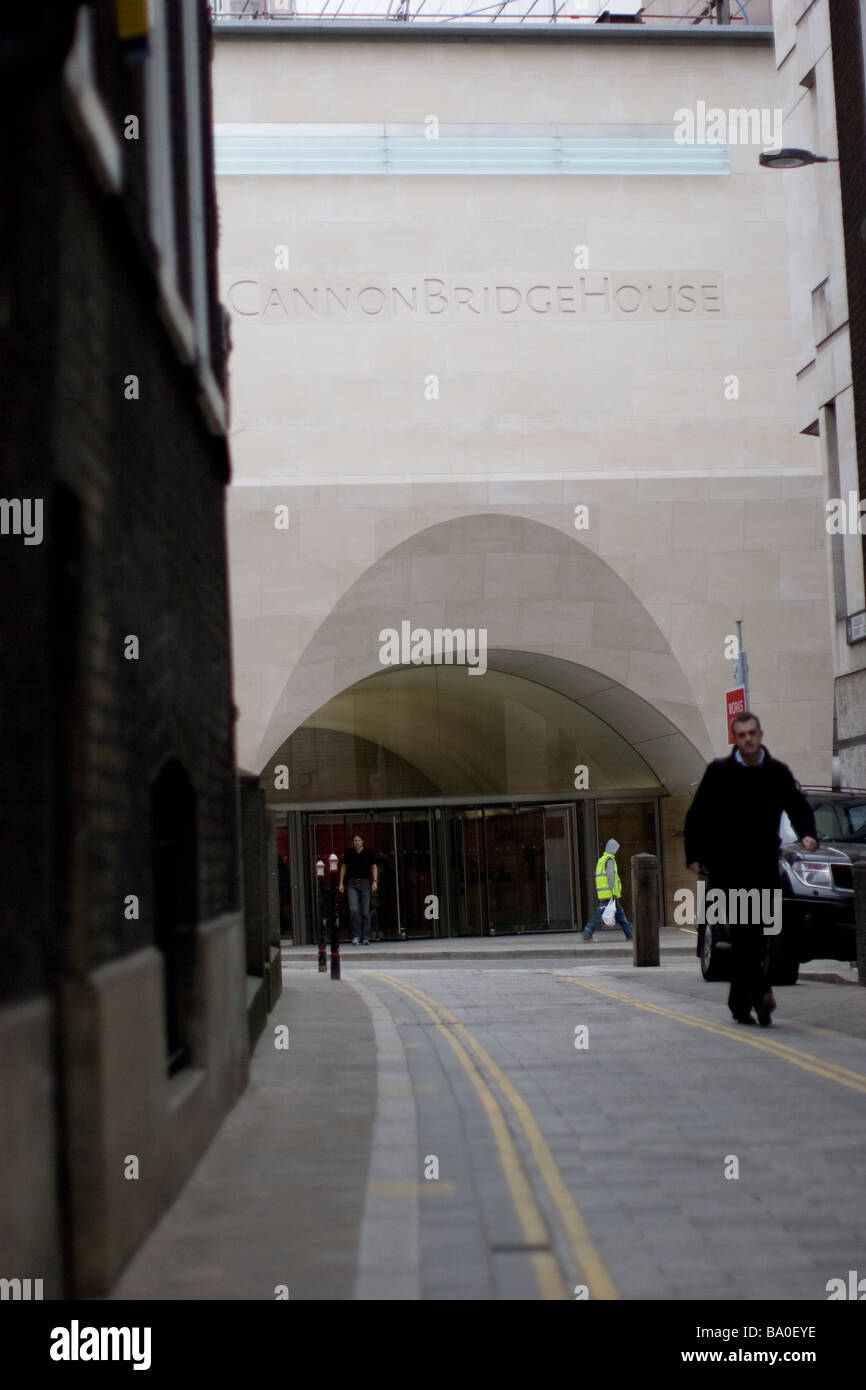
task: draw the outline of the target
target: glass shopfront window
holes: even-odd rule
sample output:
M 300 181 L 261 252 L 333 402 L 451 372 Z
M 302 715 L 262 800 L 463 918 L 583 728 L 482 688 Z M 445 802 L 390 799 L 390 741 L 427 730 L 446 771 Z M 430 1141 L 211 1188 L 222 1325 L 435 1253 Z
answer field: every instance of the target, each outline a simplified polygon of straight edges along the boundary
M 320 885 L 328 892 L 336 888 L 337 876 L 326 868 L 333 853 L 339 861 L 357 833 L 378 858 L 378 889 L 371 899 L 371 933 L 374 940 L 576 931 L 595 904 L 594 895 L 582 892 L 582 885 L 593 880 L 595 857 L 579 848 L 595 836 L 595 804 L 585 802 L 408 808 L 354 812 L 304 813 L 302 840 L 307 860 L 306 889 L 310 923 L 318 922 Z M 628 855 L 655 846 L 655 802 L 623 802 L 599 808 L 599 834 L 615 834 L 624 844 L 619 859 L 629 911 Z M 338 898 L 343 939 L 351 937 L 346 898 Z M 316 880 L 316 860 L 326 864 L 325 880 Z

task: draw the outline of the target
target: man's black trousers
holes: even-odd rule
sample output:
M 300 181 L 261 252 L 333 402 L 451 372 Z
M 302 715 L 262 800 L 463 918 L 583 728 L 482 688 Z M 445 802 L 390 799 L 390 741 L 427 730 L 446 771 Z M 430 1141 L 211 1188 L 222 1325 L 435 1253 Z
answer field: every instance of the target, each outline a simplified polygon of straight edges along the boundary
M 731 949 L 730 953 L 731 969 L 731 982 L 728 1000 L 729 1009 L 735 1017 L 745 1015 L 759 1006 L 771 988 L 769 969 L 770 936 L 764 934 L 763 925 L 742 924 L 730 926 Z

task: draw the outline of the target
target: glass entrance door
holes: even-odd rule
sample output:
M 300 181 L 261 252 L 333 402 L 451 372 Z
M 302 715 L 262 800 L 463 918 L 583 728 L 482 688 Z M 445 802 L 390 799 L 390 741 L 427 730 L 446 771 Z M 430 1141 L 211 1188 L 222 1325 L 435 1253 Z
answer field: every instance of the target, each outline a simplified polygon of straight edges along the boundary
M 485 810 L 488 869 L 487 883 L 490 927 L 496 931 L 513 932 L 543 930 L 547 928 L 547 907 L 544 868 L 544 813 L 542 807 L 506 808 L 494 807 Z
M 381 812 L 371 816 L 368 821 L 368 843 L 376 855 L 378 874 L 378 888 L 371 900 L 371 928 L 373 940 L 398 940 L 401 934 L 401 919 L 399 895 L 399 860 L 395 843 L 394 818 L 392 813 Z
M 487 874 L 483 813 L 478 808 L 446 808 L 443 813 L 445 824 L 445 841 L 449 882 L 451 890 L 449 920 L 450 934 L 457 936 L 473 936 L 486 935 L 488 931 Z
M 444 808 L 442 814 L 444 825 L 442 841 L 447 862 L 447 928 L 450 935 L 473 936 L 499 933 L 573 930 L 579 919 L 579 886 L 575 878 L 576 829 L 580 821 L 578 806 L 567 803 L 547 805 Z
M 371 932 L 374 940 L 396 940 L 444 935 L 473 936 L 500 933 L 572 930 L 578 920 L 575 871 L 577 808 L 571 804 L 444 807 L 438 812 L 439 838 L 434 835 L 434 812 L 426 807 L 370 813 L 310 814 L 308 821 L 309 873 L 315 898 L 315 861 L 335 853 L 340 859 L 356 833 L 375 854 L 378 867 L 378 890 L 371 900 Z M 343 939 L 351 936 L 345 897 L 340 898 Z
M 408 939 L 438 934 L 438 920 L 433 915 L 434 904 L 430 900 L 434 896 L 430 814 L 425 810 L 396 813 L 393 818 L 399 924 L 400 935 Z
M 622 905 L 628 919 L 634 922 L 630 863 L 632 856 L 641 853 L 658 854 L 657 807 L 655 801 L 598 801 L 597 816 L 599 854 L 609 839 L 615 839 L 621 844 L 616 856 L 622 884 Z
M 544 811 L 544 855 L 546 890 L 547 921 L 548 929 L 554 931 L 571 930 L 576 920 L 573 908 L 572 832 L 569 806 L 545 806 Z
M 322 858 L 326 865 L 331 851 L 340 859 L 356 833 L 362 836 L 366 847 L 375 853 L 378 871 L 378 889 L 371 897 L 370 929 L 373 940 L 393 940 L 434 935 L 439 925 L 433 915 L 427 915 L 429 898 L 436 893 L 429 812 L 408 810 L 364 815 L 314 815 L 310 817 L 310 878 L 315 898 L 316 860 Z M 350 939 L 352 934 L 345 895 L 340 895 L 341 939 Z M 326 884 L 330 885 L 330 878 L 326 867 Z

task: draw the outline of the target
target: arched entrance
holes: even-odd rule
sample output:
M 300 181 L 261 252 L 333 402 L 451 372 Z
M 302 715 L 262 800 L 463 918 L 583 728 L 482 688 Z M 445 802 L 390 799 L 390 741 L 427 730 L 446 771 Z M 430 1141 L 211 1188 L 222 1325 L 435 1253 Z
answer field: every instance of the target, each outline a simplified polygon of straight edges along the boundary
M 635 853 L 661 853 L 661 799 L 669 793 L 649 758 L 699 774 L 703 762 L 665 718 L 607 678 L 555 659 L 532 660 L 531 654 L 493 651 L 484 681 L 468 679 L 466 667 L 425 665 L 402 667 L 365 678 L 329 701 L 280 746 L 263 777 L 281 822 L 281 850 L 293 847 L 295 939 L 309 938 L 315 911 L 315 860 L 342 855 L 357 832 L 377 854 L 380 872 L 373 937 L 391 939 L 575 930 L 594 907 L 593 874 L 599 846 L 612 836 L 620 841 L 624 867 Z M 631 907 L 628 874 L 624 872 L 626 913 Z
M 264 737 L 271 747 L 261 777 L 270 804 L 284 821 L 281 849 L 291 861 L 295 939 L 303 939 L 310 915 L 312 867 L 319 856 L 342 851 L 357 828 L 380 855 L 383 935 L 401 936 L 574 929 L 594 907 L 592 875 L 601 837 L 620 840 L 624 865 L 633 852 L 657 852 L 664 863 L 661 801 L 687 798 L 704 767 L 707 735 L 688 682 L 660 628 L 619 574 L 579 541 L 524 517 L 461 516 L 417 534 L 374 564 L 334 607 L 287 680 Z M 414 639 L 391 645 L 389 635 L 403 631 Z M 461 636 L 449 652 L 445 634 Z

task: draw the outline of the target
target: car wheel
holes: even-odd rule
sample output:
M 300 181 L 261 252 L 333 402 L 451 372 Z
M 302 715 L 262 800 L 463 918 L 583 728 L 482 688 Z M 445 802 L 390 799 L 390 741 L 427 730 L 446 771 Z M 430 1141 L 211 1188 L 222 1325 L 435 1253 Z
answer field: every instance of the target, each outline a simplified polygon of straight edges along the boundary
M 724 958 L 726 953 L 719 951 L 712 927 L 704 925 L 699 929 L 700 935 L 700 956 L 701 972 L 704 980 L 712 982 L 721 981 L 730 981 L 730 965 Z

